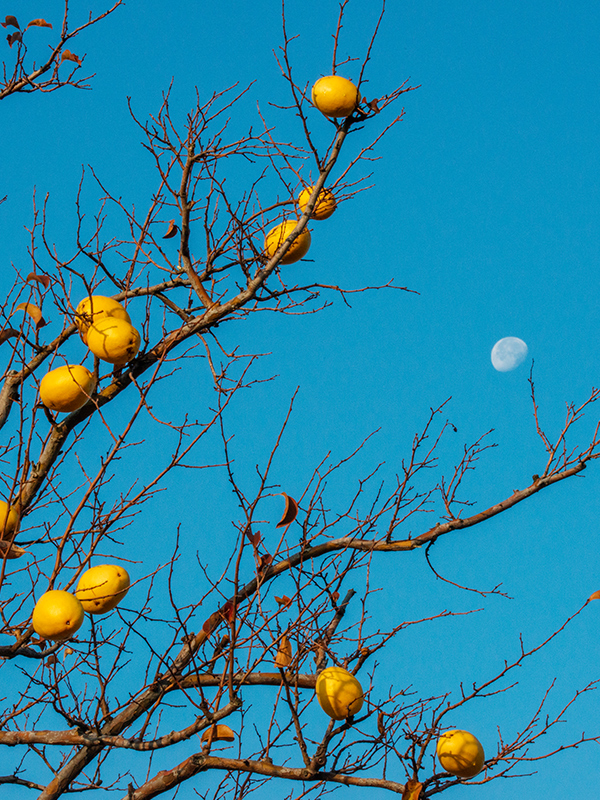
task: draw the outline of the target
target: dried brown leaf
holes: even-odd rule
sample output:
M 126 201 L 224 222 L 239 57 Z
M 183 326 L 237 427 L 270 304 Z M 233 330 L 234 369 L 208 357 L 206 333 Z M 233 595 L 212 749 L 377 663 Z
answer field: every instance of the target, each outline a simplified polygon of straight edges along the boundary
M 17 545 L 13 544 L 12 545 L 8 542 L 0 541 L 0 557 L 10 559 L 15 559 L 19 558 L 27 553 L 27 551 Z
M 378 715 L 377 721 L 377 725 L 378 731 L 382 737 L 383 736 L 384 736 L 386 731 L 384 723 L 384 716 L 383 712 L 380 711 Z
M 405 785 L 404 790 L 402 796 L 402 800 L 419 800 L 423 784 L 415 779 L 409 779 Z
M 250 542 L 256 547 L 261 543 L 262 539 L 260 532 L 255 532 L 257 533 L 253 534 L 249 531 L 247 531 L 246 534 Z
M 235 617 L 235 609 L 234 604 L 228 601 L 223 608 L 219 612 L 222 618 L 226 620 L 227 622 L 231 623 Z
M 20 32 L 19 31 L 15 31 L 10 35 L 6 37 L 10 47 L 11 48 L 15 41 L 17 41 L 21 42 L 22 40 L 22 36 Z
M 275 601 L 280 605 L 284 607 L 287 607 L 291 605 L 291 599 L 285 595 L 282 597 L 275 596 Z
M 0 345 L 7 340 L 12 337 L 19 337 L 19 332 L 12 328 L 6 328 L 0 332 Z
M 273 560 L 273 556 L 267 553 L 262 555 L 259 562 L 259 570 L 263 570 L 271 564 Z
M 588 598 L 588 602 L 596 599 L 600 599 L 600 591 L 596 591 Z
M 52 28 L 52 24 L 48 23 L 46 20 L 42 19 L 33 19 L 27 26 L 27 28 L 34 26 Z
M 201 742 L 226 741 L 234 741 L 235 735 L 231 728 L 226 725 L 219 724 L 221 725 L 214 725 L 210 728 L 204 731 L 201 737 Z
M 285 510 L 281 520 L 276 526 L 277 528 L 289 525 L 295 520 L 298 513 L 298 506 L 295 500 L 285 493 L 282 493 L 286 500 Z
M 37 329 L 39 329 L 47 324 L 42 315 L 41 309 L 40 309 L 35 305 L 31 303 L 26 302 L 18 305 L 13 313 L 13 314 L 20 310 L 24 310 L 34 321 Z
M 78 56 L 67 49 L 62 52 L 60 63 L 62 64 L 63 61 L 68 60 L 77 63 L 80 67 L 82 63 L 81 60 Z
M 291 662 L 293 653 L 291 643 L 284 634 L 281 639 L 278 651 L 274 663 L 279 668 L 285 669 Z
M 38 275 L 32 272 L 27 277 L 27 282 L 35 281 L 42 284 L 46 290 L 49 286 L 52 280 L 46 275 Z
M 173 238 L 177 234 L 179 230 L 176 224 L 174 219 L 169 221 L 169 228 L 166 234 L 161 238 L 166 239 Z
M 17 28 L 21 28 L 20 27 L 17 20 L 15 16 L 11 15 L 7 15 L 5 18 L 5 22 L 1 23 L 0 24 L 5 28 L 10 25 Z
M 221 620 L 221 616 L 217 613 L 213 613 L 203 624 L 202 629 L 206 635 L 210 635 L 216 627 Z

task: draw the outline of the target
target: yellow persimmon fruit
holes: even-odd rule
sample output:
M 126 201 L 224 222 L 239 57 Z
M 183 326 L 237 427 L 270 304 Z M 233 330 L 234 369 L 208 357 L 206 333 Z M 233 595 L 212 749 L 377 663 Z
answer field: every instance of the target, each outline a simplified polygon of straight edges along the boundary
M 318 701 L 322 709 L 334 720 L 342 720 L 359 712 L 363 704 L 363 691 L 360 683 L 351 673 L 340 667 L 328 667 L 321 672 L 317 679 L 315 689 Z
M 16 510 L 5 501 L 0 501 L 0 539 L 6 538 L 10 536 L 18 525 L 19 520 L 19 516 Z
M 93 614 L 103 614 L 115 608 L 126 595 L 130 585 L 130 576 L 122 566 L 107 564 L 103 564 L 91 568 L 81 575 L 75 594 L 86 612 Z
M 122 366 L 134 358 L 140 347 L 140 334 L 130 323 L 125 320 L 113 317 L 108 317 L 90 325 L 87 332 L 87 344 L 92 353 L 101 359 L 117 366 Z
M 463 778 L 471 778 L 478 774 L 482 769 L 485 757 L 483 747 L 477 738 L 467 730 L 449 730 L 441 735 L 437 744 L 437 755 L 443 769 L 450 774 Z
M 60 412 L 73 412 L 82 407 L 88 400 L 95 386 L 95 380 L 93 374 L 86 368 L 80 365 L 63 365 L 47 373 L 42 379 L 39 390 L 41 400 L 47 408 Z
M 330 75 L 318 79 L 313 86 L 311 95 L 314 106 L 326 116 L 339 118 L 349 116 L 357 107 L 361 98 L 358 88 L 349 80 L 337 75 Z
M 334 195 L 330 190 L 323 188 L 320 193 L 314 208 L 311 214 L 311 218 L 318 220 L 324 220 L 330 217 L 336 209 L 337 204 Z M 304 213 L 315 186 L 309 186 L 302 191 L 298 198 L 298 204 L 302 212 Z
M 72 594 L 63 590 L 50 590 L 41 596 L 35 606 L 32 618 L 32 624 L 37 634 L 42 638 L 56 641 L 60 641 L 70 638 L 82 625 L 85 615 L 81 602 Z
M 76 308 L 76 324 L 82 341 L 87 345 L 87 332 L 90 325 L 97 322 L 102 318 L 111 317 L 118 318 L 130 323 L 131 320 L 125 308 L 117 301 L 110 297 L 98 295 L 94 295 L 83 298 Z
M 287 220 L 272 228 L 268 233 L 265 239 L 265 254 L 270 260 L 297 225 L 297 220 Z M 281 260 L 280 264 L 290 264 L 296 262 L 305 256 L 309 249 L 311 242 L 311 233 L 305 228 L 294 241 L 287 252 Z

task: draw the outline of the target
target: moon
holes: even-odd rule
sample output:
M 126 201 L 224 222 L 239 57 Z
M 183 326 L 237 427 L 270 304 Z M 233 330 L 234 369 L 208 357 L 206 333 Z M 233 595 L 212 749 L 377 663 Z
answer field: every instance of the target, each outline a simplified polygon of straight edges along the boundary
M 528 346 L 524 341 L 516 337 L 505 337 L 496 342 L 491 352 L 491 361 L 494 368 L 500 372 L 506 372 L 511 371 L 518 367 L 525 359 L 528 353 Z

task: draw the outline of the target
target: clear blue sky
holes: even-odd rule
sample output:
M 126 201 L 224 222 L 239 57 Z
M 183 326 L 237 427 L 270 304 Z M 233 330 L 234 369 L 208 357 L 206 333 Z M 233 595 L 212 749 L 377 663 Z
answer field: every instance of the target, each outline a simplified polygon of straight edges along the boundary
M 248 323 L 222 327 L 223 342 L 246 351 L 271 353 L 254 369 L 257 379 L 277 374 L 277 381 L 257 386 L 239 398 L 227 424 L 235 432 L 236 470 L 249 481 L 254 464 L 265 460 L 296 386 L 301 388 L 276 471 L 276 480 L 291 496 L 303 487 L 317 461 L 329 451 L 341 459 L 375 429 L 381 429 L 344 473 L 339 503 L 378 462 L 390 481 L 432 407 L 451 397 L 446 413 L 457 429 L 441 450 L 446 473 L 463 448 L 489 429 L 498 447 L 483 455 L 464 492 L 478 510 L 507 497 L 543 470 L 546 456 L 535 431 L 527 380 L 532 358 L 543 423 L 551 436 L 561 429 L 567 402 L 581 403 L 599 381 L 598 268 L 600 253 L 599 133 L 600 11 L 597 3 L 550 0 L 467 2 L 391 0 L 367 75 L 366 95 L 379 97 L 407 78 L 420 89 L 405 96 L 406 116 L 378 148 L 371 188 L 340 207 L 329 221 L 313 224 L 312 261 L 292 266 L 311 279 L 351 287 L 393 280 L 419 293 L 380 292 L 354 297 L 350 310 L 336 297 L 332 307 L 314 316 L 259 315 Z M 52 240 L 69 247 L 73 240 L 74 198 L 83 165 L 91 164 L 113 193 L 142 208 L 156 187 L 151 162 L 140 145 L 140 132 L 128 115 L 127 96 L 141 119 L 158 110 L 162 92 L 174 77 L 173 102 L 180 119 L 194 101 L 193 86 L 205 97 L 231 83 L 256 81 L 244 103 L 240 129 L 256 123 L 256 103 L 277 121 L 282 117 L 267 104 L 285 102 L 286 88 L 271 52 L 280 42 L 280 0 L 208 3 L 133 1 L 72 46 L 95 76 L 92 91 L 10 98 L 2 103 L 3 164 L 0 193 L 9 199 L 0 209 L 3 280 L 10 286 L 10 262 L 24 265 L 33 187 L 40 199 L 48 192 Z M 439 694 L 493 674 L 518 651 L 520 632 L 529 645 L 545 637 L 600 586 L 598 563 L 600 464 L 591 464 L 583 476 L 553 488 L 476 529 L 441 539 L 431 551 L 437 570 L 458 583 L 489 589 L 499 583 L 513 599 L 483 599 L 434 580 L 420 552 L 376 560 L 374 579 L 387 590 L 372 606 L 376 627 L 451 609 L 484 608 L 480 613 L 409 631 L 381 654 L 378 678 L 383 686 L 411 684 L 422 695 Z M 492 752 L 499 725 L 508 737 L 533 713 L 544 689 L 556 677 L 555 710 L 578 688 L 600 677 L 599 606 L 592 604 L 560 638 L 519 671 L 519 688 L 478 705 L 450 722 L 473 731 Z M 151 517 L 158 529 L 148 532 L 148 518 L 138 527 L 154 540 L 170 540 L 179 521 L 194 548 L 233 534 L 227 515 L 236 511 L 225 484 L 212 489 L 195 475 L 154 501 Z M 525 795 L 532 800 L 569 796 L 594 797 L 600 776 L 598 749 L 591 745 L 538 764 L 539 774 L 525 781 L 498 781 L 472 791 L 483 800 Z M 301 37 L 293 49 L 300 82 L 313 80 L 330 71 L 330 36 L 338 9 L 333 0 L 290 0 L 287 26 Z M 362 56 L 375 16 L 375 2 L 351 0 L 342 41 L 343 54 Z M 497 373 L 489 362 L 492 345 L 504 336 L 518 336 L 529 345 L 529 359 L 512 373 Z M 600 731 L 600 701 L 591 694 L 570 710 L 560 738 Z M 208 375 L 197 370 L 176 394 L 157 401 L 160 411 L 179 407 L 198 391 L 197 415 L 212 398 Z M 60 4 L 22 2 L 2 12 L 58 20 Z M 592 407 L 573 442 L 585 443 L 599 415 Z M 302 138 L 293 120 L 282 122 L 286 136 Z M 274 785 L 262 793 L 277 798 L 291 789 Z M 327 141 L 328 129 L 319 119 L 313 129 Z M 100 194 L 90 181 L 85 196 L 91 201 Z M 40 42 L 53 41 L 49 31 L 34 31 Z M 459 797 L 470 790 L 458 788 L 447 795 Z M 202 491 L 203 507 L 193 510 Z M 372 125 L 385 124 L 385 112 Z

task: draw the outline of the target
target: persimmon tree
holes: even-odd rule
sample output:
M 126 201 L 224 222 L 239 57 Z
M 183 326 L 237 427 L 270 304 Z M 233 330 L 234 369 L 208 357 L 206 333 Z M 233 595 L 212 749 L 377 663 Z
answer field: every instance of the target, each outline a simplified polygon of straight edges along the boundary
M 450 428 L 444 404 L 432 409 L 396 473 L 381 480 L 382 467 L 368 468 L 344 505 L 329 490 L 332 481 L 363 454 L 361 445 L 337 460 L 327 456 L 310 467 L 293 494 L 277 480 L 277 460 L 285 448 L 285 430 L 293 411 L 293 398 L 271 451 L 260 456 L 253 480 L 237 476 L 230 419 L 239 395 L 254 386 L 256 354 L 246 353 L 244 322 L 263 313 L 305 314 L 364 291 L 408 291 L 397 284 L 352 287 L 302 282 L 302 272 L 287 265 L 286 255 L 310 222 L 325 187 L 340 205 L 363 187 L 364 169 L 382 136 L 393 136 L 403 112 L 400 102 L 413 87 L 406 82 L 367 100 L 364 86 L 381 17 L 362 59 L 349 64 L 337 59 L 346 1 L 333 34 L 332 73 L 351 74 L 363 97 L 348 118 L 332 120 L 327 142 L 313 134 L 310 86 L 297 83 L 285 15 L 278 63 L 289 90 L 289 107 L 277 110 L 297 120 L 298 140 L 281 141 L 266 111 L 244 135 L 230 133 L 238 105 L 248 88 L 228 87 L 196 102 L 182 124 L 172 114 L 168 90 L 159 109 L 146 119 L 131 111 L 155 170 L 155 188 L 145 209 L 134 208 L 89 168 L 76 199 L 77 223 L 71 252 L 55 248 L 44 202 L 35 201 L 27 268 L 15 267 L 13 285 L 1 307 L 3 372 L 1 393 L 3 522 L 0 584 L 2 695 L 0 730 L 3 782 L 46 800 L 77 791 L 94 797 L 101 792 L 133 800 L 194 790 L 202 797 L 243 797 L 270 781 L 285 781 L 277 791 L 288 797 L 319 796 L 339 786 L 387 790 L 410 800 L 426 799 L 468 781 L 446 771 L 435 757 L 436 742 L 474 701 L 509 691 L 515 673 L 565 629 L 590 601 L 536 643 L 522 646 L 494 673 L 458 689 L 441 681 L 436 695 L 422 696 L 416 681 L 381 686 L 376 668 L 391 641 L 407 628 L 469 612 L 423 610 L 422 616 L 382 629 L 370 618 L 372 560 L 389 558 L 391 571 L 414 551 L 431 565 L 431 580 L 443 579 L 431 561 L 431 545 L 475 526 L 582 472 L 598 455 L 598 427 L 579 445 L 572 437 L 597 397 L 596 389 L 579 406 L 569 405 L 563 429 L 551 437 L 542 428 L 531 378 L 532 411 L 547 457 L 529 484 L 472 515 L 461 498 L 465 480 L 490 444 L 485 436 L 466 446 L 456 464 L 439 464 L 436 451 Z M 15 16 L 5 17 L 9 47 L 0 96 L 8 104 L 13 93 L 84 87 L 84 60 L 65 47 L 120 6 L 121 2 L 71 28 L 68 2 L 45 60 L 30 61 L 29 30 L 52 24 L 40 18 L 21 28 Z M 54 641 L 40 637 L 31 623 L 34 605 L 48 589 L 74 590 L 90 565 L 117 563 L 131 572 L 132 589 L 109 615 L 90 615 L 71 639 Z M 579 686 L 559 711 L 545 712 L 551 687 L 544 687 L 532 713 L 523 716 L 519 733 L 486 748 L 484 769 L 468 782 L 482 784 L 519 773 L 562 750 L 600 741 L 598 730 L 544 749 L 544 738 L 564 720 L 576 700 L 595 686 Z M 77 308 L 81 299 L 108 295 L 123 305 L 142 338 L 138 355 L 114 367 L 89 351 L 79 335 Z M 178 507 L 158 520 L 152 508 L 158 494 L 182 476 L 201 474 L 216 493 L 201 493 L 195 515 L 230 489 L 238 514 L 198 540 L 190 535 L 189 513 Z M 95 376 L 95 388 L 81 408 L 65 416 L 40 402 L 39 384 L 49 369 L 84 363 Z M 341 666 L 359 679 L 364 695 L 361 710 L 340 720 L 328 719 L 314 698 L 317 678 L 327 666 Z M 123 543 L 140 524 L 172 542 L 170 559 L 160 562 L 148 540 L 143 561 L 129 558 Z M 283 220 L 293 220 L 292 231 L 271 254 L 265 254 L 264 235 Z M 214 399 L 198 410 L 189 381 L 210 376 Z M 227 556 L 219 567 L 209 555 L 214 537 L 226 542 Z M 266 521 L 264 508 L 281 494 L 281 520 Z M 358 129 L 370 138 L 348 157 L 347 139 Z M 229 187 L 228 176 L 243 162 L 246 188 Z M 97 189 L 98 205 L 90 210 L 83 198 L 86 181 Z M 177 416 L 162 415 L 168 397 L 177 395 Z M 303 213 L 295 200 L 305 187 L 313 187 Z M 222 327 L 235 328 L 236 346 L 228 346 Z M 170 444 L 157 452 L 152 443 L 158 434 Z M 18 525 L 9 524 L 8 508 L 17 513 Z

